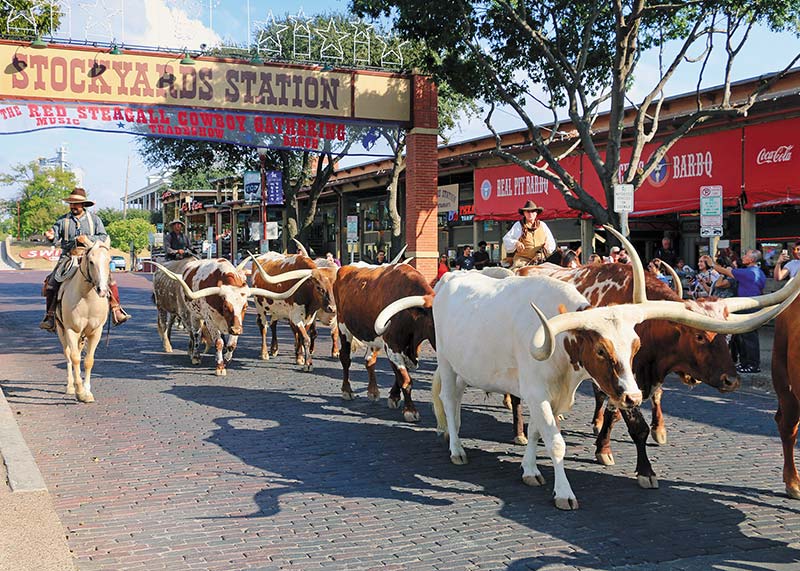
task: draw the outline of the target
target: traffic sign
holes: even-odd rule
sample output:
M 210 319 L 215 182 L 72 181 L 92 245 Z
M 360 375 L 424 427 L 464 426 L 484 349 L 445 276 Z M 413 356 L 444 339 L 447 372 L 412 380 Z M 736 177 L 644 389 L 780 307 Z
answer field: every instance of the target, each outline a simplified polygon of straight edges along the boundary
M 348 243 L 353 243 L 358 241 L 358 215 L 351 215 L 347 217 L 347 237 L 346 239 Z
M 700 237 L 708 237 L 723 236 L 723 226 L 708 226 L 700 228 Z
M 700 237 L 706 237 L 721 236 L 723 228 L 723 187 L 718 185 L 700 187 Z
M 614 186 L 614 211 L 618 213 L 629 213 L 634 211 L 634 186 L 631 184 L 618 184 Z

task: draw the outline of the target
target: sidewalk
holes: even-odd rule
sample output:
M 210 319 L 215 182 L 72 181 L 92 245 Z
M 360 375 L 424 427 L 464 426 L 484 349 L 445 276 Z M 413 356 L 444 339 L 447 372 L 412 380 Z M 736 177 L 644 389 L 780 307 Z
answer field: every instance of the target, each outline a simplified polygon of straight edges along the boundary
M 0 455 L 4 461 L 0 465 L 0 542 L 0 571 L 72 571 L 76 569 L 66 541 L 65 532 L 53 506 L 52 500 L 32 455 L 20 433 L 16 421 L 3 393 L 0 388 Z

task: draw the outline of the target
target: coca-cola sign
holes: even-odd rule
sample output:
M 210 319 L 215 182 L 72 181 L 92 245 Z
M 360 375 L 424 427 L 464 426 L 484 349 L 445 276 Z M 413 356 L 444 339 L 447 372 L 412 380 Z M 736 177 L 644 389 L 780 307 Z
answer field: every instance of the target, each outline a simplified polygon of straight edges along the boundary
M 758 153 L 756 161 L 758 165 L 765 164 L 788 162 L 792 160 L 792 152 L 794 145 L 782 145 L 770 151 L 766 147 L 762 147 Z

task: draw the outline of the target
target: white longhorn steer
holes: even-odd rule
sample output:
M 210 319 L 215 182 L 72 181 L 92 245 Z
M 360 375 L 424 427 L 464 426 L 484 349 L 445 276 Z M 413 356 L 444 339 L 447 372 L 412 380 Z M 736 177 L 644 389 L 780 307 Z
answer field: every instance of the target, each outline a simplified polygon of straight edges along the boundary
M 646 300 L 645 295 L 633 296 L 640 302 L 594 309 L 575 287 L 546 276 L 515 277 L 499 280 L 473 272 L 447 274 L 437 285 L 433 306 L 438 367 L 434 380 L 434 394 L 441 387 L 441 398 L 448 427 L 451 461 L 456 464 L 466 464 L 467 457 L 459 438 L 461 400 L 467 384 L 486 391 L 516 394 L 528 403 L 531 414 L 526 451 L 522 463 L 524 484 L 535 486 L 543 484 L 544 479 L 536 464 L 536 445 L 540 434 L 553 463 L 555 476 L 554 495 L 558 509 L 578 509 L 578 502 L 568 482 L 564 468 L 565 443 L 556 422 L 556 416 L 571 409 L 577 387 L 583 379 L 592 378 L 617 407 L 628 408 L 640 405 L 643 396 L 635 382 L 631 367 L 640 342 L 633 327 L 647 319 L 664 319 L 704 327 L 714 324 L 717 331 L 734 330 L 743 321 L 774 316 L 781 308 L 765 309 L 755 314 L 729 317 L 724 323 L 689 311 L 679 302 Z M 643 292 L 644 276 L 640 266 L 634 274 L 634 292 Z

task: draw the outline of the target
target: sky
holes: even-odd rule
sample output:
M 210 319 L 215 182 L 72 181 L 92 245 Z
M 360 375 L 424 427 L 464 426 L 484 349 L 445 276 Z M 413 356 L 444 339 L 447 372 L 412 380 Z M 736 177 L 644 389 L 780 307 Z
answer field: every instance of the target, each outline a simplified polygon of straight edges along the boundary
M 288 12 L 286 3 L 273 0 L 60 0 L 71 9 L 57 36 L 109 42 L 113 39 L 124 44 L 196 49 L 203 43 L 212 46 L 221 43 L 242 45 L 248 42 L 248 26 L 267 19 L 272 11 L 277 18 L 303 10 L 306 16 L 347 12 L 348 0 L 316 0 L 295 5 Z M 82 183 L 99 207 L 121 208 L 126 185 L 129 193 L 146 185 L 149 171 L 138 155 L 136 137 L 124 134 L 88 132 L 63 128 L 24 134 L 0 136 L 0 172 L 8 172 L 12 165 L 29 162 L 39 157 L 53 158 L 62 144 L 66 147 L 68 162 L 83 175 Z M 789 34 L 776 35 L 758 28 L 737 62 L 734 72 L 735 79 L 745 79 L 780 69 L 800 50 L 800 41 Z M 644 87 L 658 77 L 658 62 L 655 54 L 646 54 L 639 65 L 632 98 L 643 96 Z M 448 136 L 450 143 L 489 135 L 481 117 L 464 121 Z M 668 96 L 694 90 L 696 74 L 686 69 L 668 87 Z M 495 113 L 495 124 L 499 131 L 521 128 L 522 124 L 513 113 L 502 109 Z M 718 51 L 710 66 L 713 70 L 704 86 L 716 85 L 722 82 L 721 55 Z M 11 198 L 17 192 L 14 188 L 1 187 L 0 198 Z M 533 118 L 548 122 L 549 114 L 531 109 Z M 364 156 L 342 162 L 346 165 L 366 162 Z

